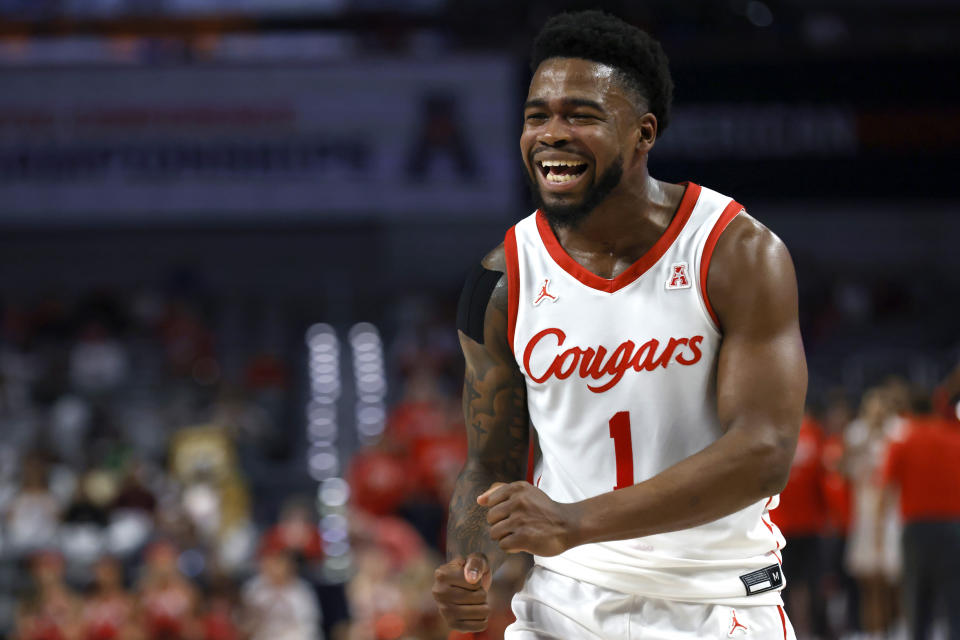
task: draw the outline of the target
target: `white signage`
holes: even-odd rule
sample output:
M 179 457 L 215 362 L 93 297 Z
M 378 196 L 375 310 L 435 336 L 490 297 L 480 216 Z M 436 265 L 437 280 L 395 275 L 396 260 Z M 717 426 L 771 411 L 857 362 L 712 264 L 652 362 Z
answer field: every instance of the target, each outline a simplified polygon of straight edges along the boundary
M 324 216 L 404 216 L 453 219 L 465 215 L 513 215 L 516 203 L 519 162 L 515 135 L 518 116 L 512 67 L 508 59 L 487 57 L 417 63 L 377 60 L 297 66 L 215 66 L 4 70 L 0 95 L 0 221 L 66 222 L 71 224 L 109 220 L 145 221 L 199 219 L 307 219 Z

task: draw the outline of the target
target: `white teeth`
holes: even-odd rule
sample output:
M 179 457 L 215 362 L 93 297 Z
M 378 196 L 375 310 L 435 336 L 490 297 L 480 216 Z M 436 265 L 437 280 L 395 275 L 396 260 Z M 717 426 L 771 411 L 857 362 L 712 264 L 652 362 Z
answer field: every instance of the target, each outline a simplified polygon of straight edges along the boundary
M 574 175 L 570 174 L 551 174 L 546 175 L 546 180 L 551 183 L 565 183 L 573 180 L 579 177 L 581 174 Z
M 574 161 L 558 160 L 544 160 L 539 162 L 539 164 L 544 167 L 551 167 L 558 166 L 573 167 L 583 165 L 586 163 Z

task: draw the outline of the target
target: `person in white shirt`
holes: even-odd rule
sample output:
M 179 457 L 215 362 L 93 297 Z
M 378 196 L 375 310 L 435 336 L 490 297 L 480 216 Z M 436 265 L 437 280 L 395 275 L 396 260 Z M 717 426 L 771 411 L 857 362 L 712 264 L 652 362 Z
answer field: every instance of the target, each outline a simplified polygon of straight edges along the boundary
M 324 640 L 320 627 L 321 614 L 316 595 L 307 582 L 297 577 L 293 560 L 288 551 L 274 547 L 268 547 L 261 552 L 259 573 L 244 585 L 242 596 L 244 624 L 251 640 Z

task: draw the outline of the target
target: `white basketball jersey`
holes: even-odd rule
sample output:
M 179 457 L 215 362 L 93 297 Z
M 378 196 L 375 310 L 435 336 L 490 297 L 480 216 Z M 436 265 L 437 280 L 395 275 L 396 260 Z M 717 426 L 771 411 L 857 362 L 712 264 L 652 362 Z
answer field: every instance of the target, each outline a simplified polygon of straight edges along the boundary
M 721 335 L 706 293 L 706 277 L 713 248 L 726 225 L 743 209 L 738 203 L 716 192 L 688 182 L 680 206 L 665 233 L 649 251 L 615 279 L 604 279 L 586 270 L 565 253 L 542 214 L 533 213 L 507 232 L 505 243 L 509 298 L 509 331 L 514 355 L 525 377 L 529 413 L 542 453 L 532 480 L 556 502 L 573 502 L 643 481 L 710 445 L 722 435 L 716 407 L 716 371 Z M 779 604 L 783 580 L 778 549 L 786 543 L 767 513 L 779 503 L 774 495 L 733 514 L 698 527 L 636 539 L 581 545 L 555 557 L 535 557 L 536 562 L 550 570 L 615 590 L 664 599 L 740 604 Z

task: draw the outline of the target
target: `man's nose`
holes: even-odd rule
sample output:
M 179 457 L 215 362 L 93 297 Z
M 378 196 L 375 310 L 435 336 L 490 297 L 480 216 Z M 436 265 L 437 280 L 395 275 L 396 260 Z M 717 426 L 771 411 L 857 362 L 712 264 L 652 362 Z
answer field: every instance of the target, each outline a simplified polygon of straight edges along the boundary
M 556 116 L 551 118 L 544 125 L 538 138 L 538 142 L 552 147 L 561 146 L 570 140 L 569 131 L 563 118 Z

